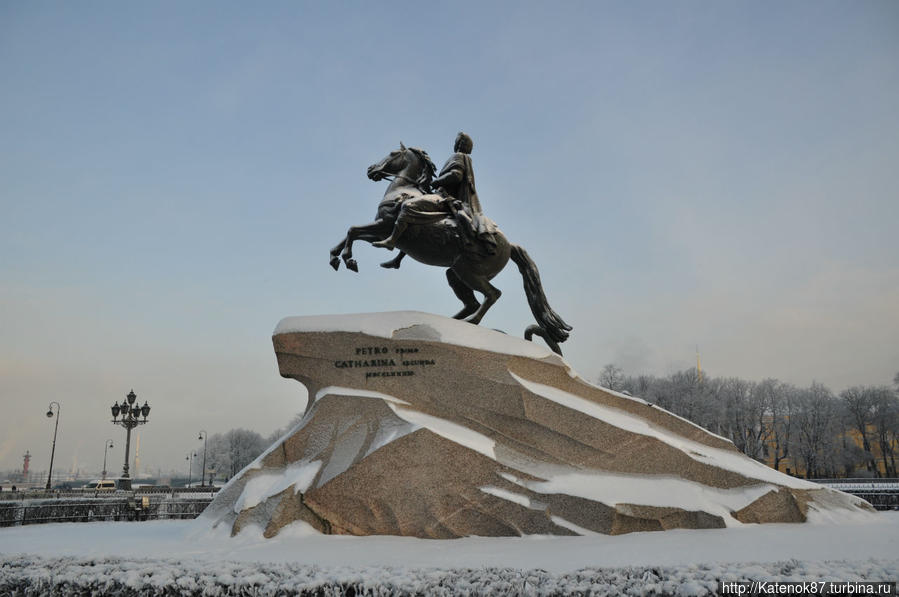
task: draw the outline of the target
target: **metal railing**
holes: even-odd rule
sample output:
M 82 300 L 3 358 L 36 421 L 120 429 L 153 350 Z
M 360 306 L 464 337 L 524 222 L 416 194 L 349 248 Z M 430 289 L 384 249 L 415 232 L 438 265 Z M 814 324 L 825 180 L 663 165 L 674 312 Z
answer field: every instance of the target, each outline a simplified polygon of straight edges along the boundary
M 44 499 L 65 499 L 95 497 L 118 497 L 134 495 L 140 496 L 145 495 L 168 495 L 175 497 L 182 495 L 206 494 L 213 495 L 221 489 L 217 486 L 179 487 L 169 487 L 149 486 L 130 490 L 60 489 L 45 490 L 41 489 L 34 489 L 0 492 L 0 501 Z
M 810 479 L 814 482 L 843 490 L 843 487 L 851 488 L 896 490 L 899 491 L 899 479 L 893 478 L 840 478 L 836 479 Z
M 899 479 L 893 478 L 845 478 L 843 479 L 810 479 L 814 482 L 861 498 L 867 501 L 878 510 L 899 510 Z
M 136 495 L 130 492 L 119 492 L 120 496 L 115 494 L 98 497 L 72 497 L 41 499 L 28 498 L 16 501 L 0 501 L 0 527 L 16 526 L 54 522 L 133 521 L 168 519 L 189 519 L 196 518 L 212 500 L 212 495 L 186 497 L 170 496 L 166 494 L 144 495 Z

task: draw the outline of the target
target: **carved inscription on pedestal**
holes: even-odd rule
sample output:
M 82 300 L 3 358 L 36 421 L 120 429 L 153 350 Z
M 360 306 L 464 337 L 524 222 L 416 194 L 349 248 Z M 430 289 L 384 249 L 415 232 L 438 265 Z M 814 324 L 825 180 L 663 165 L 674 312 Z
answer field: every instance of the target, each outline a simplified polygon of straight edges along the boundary
M 403 347 L 392 349 L 383 346 L 367 347 L 355 347 L 355 354 L 350 358 L 343 360 L 334 360 L 334 367 L 340 369 L 354 368 L 364 370 L 365 379 L 380 377 L 407 377 L 416 375 L 416 369 L 432 366 L 436 364 L 435 360 L 420 354 L 419 348 L 411 347 Z

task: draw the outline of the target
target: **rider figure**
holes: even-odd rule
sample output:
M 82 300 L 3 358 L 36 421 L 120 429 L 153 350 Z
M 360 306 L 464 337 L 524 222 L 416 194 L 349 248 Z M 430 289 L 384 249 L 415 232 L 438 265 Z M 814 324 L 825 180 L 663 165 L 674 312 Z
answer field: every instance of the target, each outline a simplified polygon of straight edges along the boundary
M 496 246 L 492 234 L 495 230 L 495 225 L 483 215 L 475 186 L 472 161 L 470 155 L 473 148 L 473 139 L 463 132 L 459 132 L 455 140 L 454 153 L 447 161 L 437 177 L 432 183 L 440 197 L 429 195 L 404 201 L 390 237 L 373 243 L 374 246 L 392 249 L 410 223 L 432 223 L 452 214 L 463 229 L 466 237 L 485 241 L 491 248 Z

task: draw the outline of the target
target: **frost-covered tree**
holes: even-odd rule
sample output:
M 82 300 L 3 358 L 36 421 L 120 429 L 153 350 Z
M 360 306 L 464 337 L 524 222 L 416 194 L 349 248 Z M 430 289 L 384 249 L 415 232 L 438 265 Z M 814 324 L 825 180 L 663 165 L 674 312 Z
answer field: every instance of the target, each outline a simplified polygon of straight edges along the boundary
M 800 390 L 794 386 L 770 378 L 761 382 L 758 387 L 759 394 L 766 406 L 767 424 L 770 430 L 768 435 L 774 470 L 780 470 L 781 463 L 790 457 L 790 447 L 793 435 L 793 417 L 795 413 L 797 396 Z
M 709 411 L 709 407 L 713 406 L 708 393 L 708 386 L 702 381 L 697 370 L 694 368 L 675 373 L 653 385 L 650 395 L 647 399 L 677 414 L 708 428 L 713 428 L 716 422 L 717 417 Z
M 873 422 L 875 393 L 871 388 L 863 386 L 854 386 L 843 391 L 840 395 L 844 405 L 846 414 L 854 430 L 858 433 L 862 443 L 862 449 L 864 453 L 865 465 L 869 472 L 876 473 L 876 469 L 871 444 L 871 426 Z
M 807 478 L 833 476 L 835 463 L 834 452 L 837 430 L 835 424 L 837 417 L 836 403 L 830 390 L 822 384 L 816 382 L 800 394 L 797 411 L 794 416 L 796 429 L 795 440 L 795 453 L 802 460 Z
M 207 451 L 208 468 L 214 469 L 217 478 L 231 478 L 257 457 L 268 447 L 269 443 L 257 432 L 244 429 L 233 429 L 223 434 L 210 435 Z
M 625 376 L 621 382 L 621 390 L 651 402 L 731 440 L 739 450 L 755 459 L 768 462 L 778 470 L 787 471 L 791 461 L 808 476 L 850 476 L 867 465 L 874 475 L 873 448 L 879 448 L 884 457 L 885 468 L 895 475 L 897 457 L 899 453 L 899 396 L 888 388 L 849 388 L 837 398 L 827 387 L 815 382 L 810 388 L 800 388 L 772 379 L 754 382 L 736 378 L 715 378 L 706 374 L 700 379 L 697 369 L 687 369 L 662 378 L 649 375 Z M 879 396 L 879 418 L 874 421 L 874 396 Z M 863 447 L 857 445 L 854 435 L 861 435 Z
M 296 428 L 303 419 L 305 414 L 304 412 L 298 412 L 288 424 L 283 427 L 277 429 L 268 436 L 266 440 L 267 444 L 270 445 L 281 439 L 286 433 Z
M 650 375 L 639 375 L 637 376 L 628 376 L 623 379 L 621 391 L 626 392 L 633 396 L 639 397 L 651 401 L 649 398 L 655 385 L 659 383 L 659 379 Z
M 754 459 L 763 460 L 765 444 L 770 432 L 770 426 L 766 424 L 767 404 L 765 398 L 765 391 L 757 384 L 736 378 L 728 378 L 721 381 L 718 391 L 718 395 L 723 404 L 728 434 L 738 449 Z
M 625 377 L 621 368 L 613 364 L 608 364 L 603 367 L 598 379 L 600 386 L 616 391 L 621 391 L 623 388 Z
M 881 386 L 869 389 L 873 396 L 872 419 L 876 440 L 884 463 L 884 470 L 887 477 L 897 477 L 896 451 L 899 446 L 899 399 L 889 387 Z

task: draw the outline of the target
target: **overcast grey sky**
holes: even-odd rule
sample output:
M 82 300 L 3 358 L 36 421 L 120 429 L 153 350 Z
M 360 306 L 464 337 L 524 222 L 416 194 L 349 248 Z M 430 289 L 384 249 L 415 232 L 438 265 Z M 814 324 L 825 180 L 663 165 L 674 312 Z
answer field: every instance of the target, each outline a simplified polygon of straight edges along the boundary
M 202 428 L 214 433 L 241 426 L 267 434 L 286 423 L 305 403 L 302 386 L 278 377 L 269 334 L 283 316 L 414 309 L 450 315 L 459 309 L 441 270 L 407 261 L 398 272 L 378 268 L 387 252 L 358 244 L 359 274 L 330 270 L 327 253 L 351 225 L 370 222 L 385 186 L 367 181 L 364 169 L 403 142 L 426 149 L 439 165 L 449 156 L 458 129 L 472 134 L 478 188 L 486 213 L 537 261 L 551 305 L 576 329 L 564 347 L 569 362 L 588 380 L 613 361 L 630 373 L 665 374 L 694 365 L 697 344 L 708 374 L 825 383 L 837 392 L 853 384 L 888 384 L 899 369 L 899 2 L 455 2 L 451 3 L 1 2 L 0 13 L 0 469 L 18 467 L 26 449 L 34 455 L 32 469 L 47 469 L 53 421 L 44 416 L 49 400 L 62 404 L 56 466 L 100 469 L 104 438 L 116 440 L 109 470 L 121 467 L 124 430 L 109 423 L 109 406 L 132 388 L 154 408 L 141 436 L 141 464 L 152 469 L 180 467 Z M 531 321 L 519 275 L 512 266 L 493 282 L 505 292 L 483 323 L 518 335 Z

